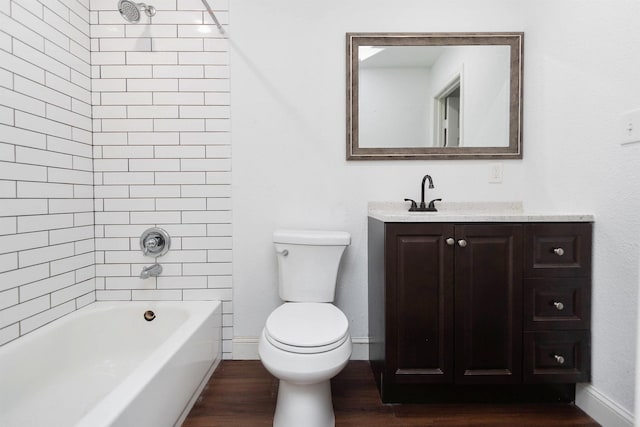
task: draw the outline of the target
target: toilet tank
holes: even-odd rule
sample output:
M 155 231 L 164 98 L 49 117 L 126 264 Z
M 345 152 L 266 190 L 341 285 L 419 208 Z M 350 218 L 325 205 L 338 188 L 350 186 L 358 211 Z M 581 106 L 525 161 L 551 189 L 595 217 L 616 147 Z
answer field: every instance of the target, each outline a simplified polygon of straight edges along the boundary
M 282 300 L 294 302 L 332 302 L 335 297 L 336 280 L 341 258 L 345 249 L 350 243 L 350 233 L 339 231 L 313 230 L 276 230 L 273 235 L 273 239 L 277 256 L 279 273 L 279 295 Z

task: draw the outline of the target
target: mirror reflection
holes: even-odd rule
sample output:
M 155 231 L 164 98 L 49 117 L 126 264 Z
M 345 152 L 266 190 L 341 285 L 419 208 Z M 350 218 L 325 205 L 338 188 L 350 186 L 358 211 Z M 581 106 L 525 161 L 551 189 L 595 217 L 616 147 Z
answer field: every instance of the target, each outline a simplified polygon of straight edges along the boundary
M 432 158 L 521 158 L 520 121 L 520 87 L 522 34 L 489 34 L 483 33 L 465 34 L 359 34 L 351 33 L 347 35 L 348 49 L 348 117 L 347 159 Z

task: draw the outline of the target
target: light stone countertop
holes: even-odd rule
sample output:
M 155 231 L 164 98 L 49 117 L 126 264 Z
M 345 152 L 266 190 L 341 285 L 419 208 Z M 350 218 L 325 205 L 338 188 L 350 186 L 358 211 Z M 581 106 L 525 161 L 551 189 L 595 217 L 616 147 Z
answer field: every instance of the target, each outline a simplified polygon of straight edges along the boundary
M 408 212 L 410 202 L 368 202 L 368 216 L 384 222 L 593 222 L 595 217 L 591 214 L 577 213 L 549 213 L 524 210 L 522 202 L 436 202 L 437 212 Z

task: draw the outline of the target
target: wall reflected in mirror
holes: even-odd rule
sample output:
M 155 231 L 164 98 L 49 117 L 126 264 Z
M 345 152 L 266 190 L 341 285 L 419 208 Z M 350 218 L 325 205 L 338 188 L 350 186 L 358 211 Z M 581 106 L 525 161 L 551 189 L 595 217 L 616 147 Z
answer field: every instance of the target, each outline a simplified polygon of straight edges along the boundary
M 434 158 L 521 158 L 521 97 L 522 33 L 393 34 L 347 33 L 347 93 L 347 159 Z

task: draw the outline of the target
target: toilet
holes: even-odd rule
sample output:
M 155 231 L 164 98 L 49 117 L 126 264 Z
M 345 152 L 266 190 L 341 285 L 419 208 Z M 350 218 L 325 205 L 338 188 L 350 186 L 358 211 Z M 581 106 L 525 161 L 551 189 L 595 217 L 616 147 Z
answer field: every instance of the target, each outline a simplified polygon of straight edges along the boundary
M 346 366 L 352 351 L 352 344 L 346 316 L 333 304 L 338 270 L 343 253 L 350 242 L 350 236 L 347 232 L 311 230 L 277 230 L 273 235 L 279 271 L 279 296 L 285 302 L 269 314 L 259 342 L 259 354 L 264 367 L 279 380 L 279 386 L 273 427 L 330 427 L 336 425 L 331 396 L 330 379 L 336 375 Z

